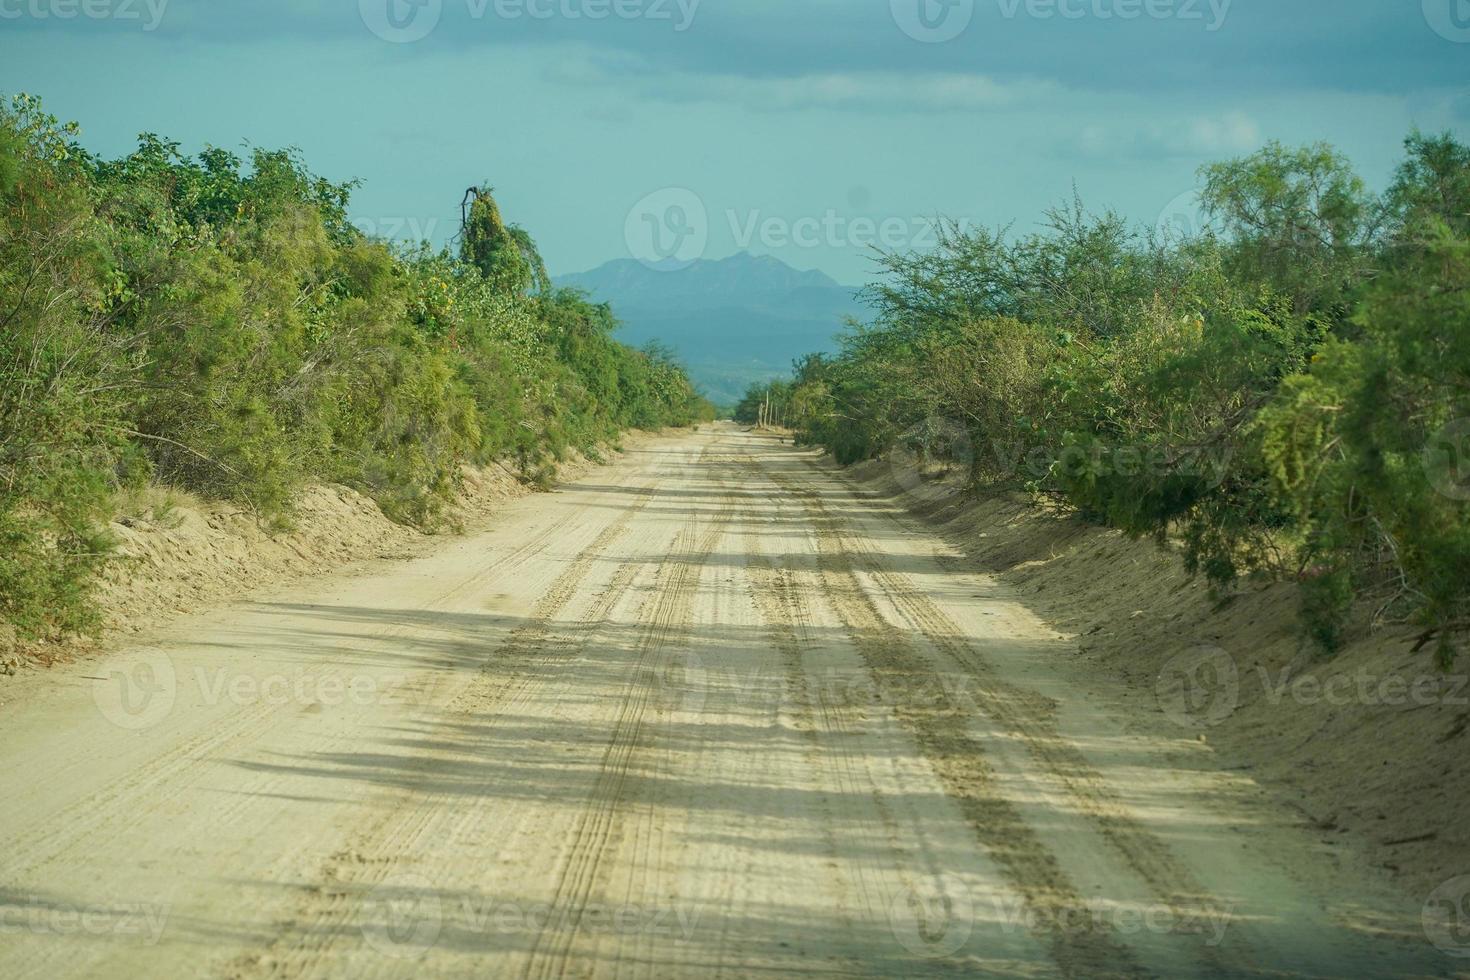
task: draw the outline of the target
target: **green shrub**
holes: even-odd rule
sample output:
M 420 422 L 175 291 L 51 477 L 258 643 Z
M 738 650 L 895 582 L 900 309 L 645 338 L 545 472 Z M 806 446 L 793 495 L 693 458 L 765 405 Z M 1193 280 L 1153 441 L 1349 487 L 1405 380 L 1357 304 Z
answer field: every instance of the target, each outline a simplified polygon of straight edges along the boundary
M 29 638 L 89 626 L 94 616 L 87 595 L 109 544 L 105 531 L 114 480 L 130 458 L 125 411 L 127 370 L 135 363 L 130 345 L 110 335 L 107 322 L 115 298 L 106 265 L 106 247 L 64 130 L 33 101 L 23 98 L 0 110 L 0 618 Z
M 1045 232 L 1023 237 L 946 225 L 933 251 L 883 256 L 883 278 L 867 290 L 878 316 L 844 338 L 840 355 L 799 362 L 792 381 L 753 388 L 736 411 L 747 422 L 774 395 L 807 443 L 824 446 L 842 464 L 872 458 L 896 448 L 971 459 L 971 484 L 1022 487 L 1056 496 L 1084 516 L 1140 536 L 1182 541 L 1187 565 L 1223 589 L 1242 575 L 1294 576 L 1302 582 L 1304 627 L 1325 648 L 1341 644 L 1357 609 L 1380 621 L 1414 618 L 1449 651 L 1454 633 L 1470 627 L 1470 487 L 1464 477 L 1470 444 L 1470 252 L 1470 149 L 1450 138 L 1412 135 L 1406 160 L 1384 198 L 1375 201 L 1341 155 L 1323 145 L 1292 150 L 1273 143 L 1250 157 L 1203 168 L 1203 199 L 1224 232 L 1173 242 L 1128 227 L 1113 214 L 1089 215 L 1077 203 L 1048 213 Z
M 1406 610 L 1441 637 L 1441 654 L 1449 656 L 1449 627 L 1464 627 L 1470 608 L 1470 484 L 1465 481 L 1470 440 L 1470 294 L 1470 240 L 1434 219 L 1418 253 L 1410 256 L 1367 288 L 1354 322 L 1359 337 L 1325 345 L 1308 373 L 1289 378 L 1263 420 L 1267 458 L 1279 497 L 1294 510 L 1315 584 L 1306 597 L 1307 615 L 1320 639 L 1335 645 L 1351 594 L 1373 596 L 1378 613 Z
M 308 480 L 338 481 L 369 493 L 392 519 L 428 528 L 439 524 L 465 464 L 514 459 L 535 483 L 547 485 L 572 446 L 589 451 L 627 427 L 687 424 L 707 410 L 679 366 L 662 351 L 635 351 L 612 340 L 612 313 L 569 293 L 553 293 L 535 244 L 524 230 L 505 224 L 488 190 L 472 194 L 460 257 L 423 248 L 397 252 L 358 233 L 345 218 L 353 186 L 318 178 L 291 152 L 256 151 L 249 163 L 216 148 L 187 159 L 176 144 L 145 134 L 135 152 L 111 162 L 88 155 L 33 99 L 21 97 L 0 113 L 0 619 L 30 636 L 84 627 L 90 622 L 89 592 L 109 549 L 105 530 L 118 489 L 152 480 L 213 498 L 240 501 L 272 527 L 289 523 L 293 498 Z

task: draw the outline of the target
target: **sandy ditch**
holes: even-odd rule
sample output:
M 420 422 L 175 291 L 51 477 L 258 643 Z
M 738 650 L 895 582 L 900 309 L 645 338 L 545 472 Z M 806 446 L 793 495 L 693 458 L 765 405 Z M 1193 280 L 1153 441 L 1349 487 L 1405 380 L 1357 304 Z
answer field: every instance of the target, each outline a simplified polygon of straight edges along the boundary
M 1206 741 L 1221 767 L 1241 772 L 1292 808 L 1330 851 L 1349 838 L 1353 851 L 1421 899 L 1451 879 L 1470 873 L 1470 750 L 1470 656 L 1441 671 L 1430 646 L 1414 651 L 1418 630 L 1406 626 L 1363 629 L 1341 653 L 1326 658 L 1301 636 L 1296 620 L 1298 597 L 1295 584 L 1247 585 L 1224 601 L 1187 573 L 1174 552 L 1048 510 L 1022 495 L 976 500 L 957 495 L 954 488 L 885 461 L 847 469 L 845 475 L 870 491 L 890 496 L 962 549 L 980 570 L 993 574 L 1031 608 L 1076 641 L 1076 667 L 1115 695 L 1138 729 Z
M 208 501 L 163 487 L 152 487 L 124 502 L 110 528 L 118 547 L 96 596 L 104 622 L 97 635 L 47 643 L 21 643 L 0 628 L 0 675 L 94 654 L 102 645 L 155 629 L 181 616 L 235 600 L 255 590 L 286 585 L 297 579 L 318 576 L 363 560 L 412 558 L 433 549 L 445 534 L 430 534 L 390 521 L 370 498 L 344 485 L 312 485 L 297 498 L 290 530 L 273 532 L 248 511 L 228 502 Z M 486 525 L 507 501 L 539 492 L 510 466 L 498 463 L 464 470 L 462 488 L 448 510 L 448 525 L 468 531 Z M 599 465 L 573 450 L 558 468 L 558 481 L 574 480 Z M 623 448 L 641 445 L 654 434 L 630 433 L 621 440 Z M 618 455 L 609 449 L 604 454 L 609 463 Z

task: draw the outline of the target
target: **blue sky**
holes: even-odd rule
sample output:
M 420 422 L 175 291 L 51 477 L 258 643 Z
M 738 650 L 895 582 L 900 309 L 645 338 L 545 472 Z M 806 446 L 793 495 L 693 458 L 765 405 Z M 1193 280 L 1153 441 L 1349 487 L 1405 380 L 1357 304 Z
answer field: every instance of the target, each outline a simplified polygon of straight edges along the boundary
M 326 177 L 363 180 L 353 211 L 361 227 L 394 237 L 449 237 L 464 187 L 488 181 L 509 217 L 533 231 L 554 273 L 578 271 L 617 257 L 720 257 L 747 248 L 857 284 L 870 270 L 869 244 L 924 247 L 932 215 L 1029 230 L 1046 207 L 1077 191 L 1092 208 L 1111 206 L 1142 223 L 1189 221 L 1195 169 L 1204 162 L 1250 152 L 1266 140 L 1332 142 L 1349 154 L 1372 185 L 1386 182 L 1410 127 L 1470 133 L 1470 0 L 231 0 L 0 0 L 0 91 L 39 93 L 53 113 L 82 123 L 84 143 L 104 153 L 122 153 L 146 130 L 198 147 L 295 146 Z

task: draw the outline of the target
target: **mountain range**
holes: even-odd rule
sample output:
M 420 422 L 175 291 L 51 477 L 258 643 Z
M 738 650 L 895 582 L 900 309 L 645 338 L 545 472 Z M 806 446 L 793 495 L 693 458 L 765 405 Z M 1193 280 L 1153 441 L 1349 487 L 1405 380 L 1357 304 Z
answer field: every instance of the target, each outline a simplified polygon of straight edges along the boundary
M 556 277 L 556 285 L 584 290 L 594 301 L 610 303 L 623 326 L 617 339 L 638 347 L 656 341 L 677 353 L 704 394 L 718 405 L 730 406 L 740 399 L 748 385 L 788 375 L 793 361 L 807 352 L 834 352 L 848 317 L 865 319 L 869 309 L 856 298 L 856 288 L 842 285 L 821 271 L 801 271 L 774 257 L 739 253 L 721 260 L 700 260 L 688 265 L 661 267 L 630 259 L 613 260 L 587 272 Z

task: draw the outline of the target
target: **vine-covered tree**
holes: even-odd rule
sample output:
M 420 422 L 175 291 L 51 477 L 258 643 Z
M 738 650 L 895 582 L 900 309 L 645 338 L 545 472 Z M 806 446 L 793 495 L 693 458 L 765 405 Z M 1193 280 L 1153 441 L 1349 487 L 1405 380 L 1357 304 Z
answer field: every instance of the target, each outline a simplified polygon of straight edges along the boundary
M 478 270 L 496 291 L 510 295 L 523 295 L 530 287 L 536 274 L 525 256 L 529 236 L 507 227 L 490 189 L 471 188 L 467 193 L 467 207 L 461 234 L 461 259 Z

